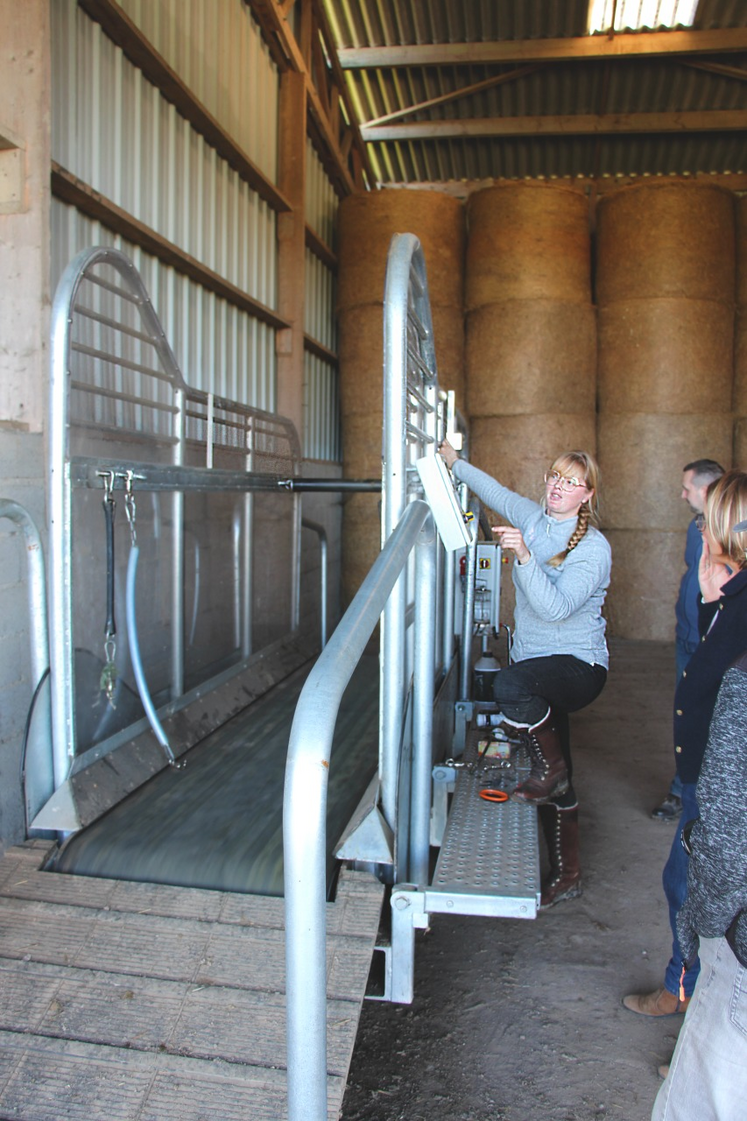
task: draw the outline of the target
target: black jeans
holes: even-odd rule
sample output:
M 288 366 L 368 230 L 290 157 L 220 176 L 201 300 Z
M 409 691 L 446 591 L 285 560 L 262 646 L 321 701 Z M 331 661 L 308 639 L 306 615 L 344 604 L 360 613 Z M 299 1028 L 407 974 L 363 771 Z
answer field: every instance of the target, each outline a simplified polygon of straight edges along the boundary
M 545 657 L 528 659 L 512 665 L 496 674 L 494 686 L 494 696 L 503 713 L 513 721 L 532 725 L 542 720 L 550 706 L 555 717 L 570 782 L 572 775 L 568 713 L 580 710 L 592 702 L 601 692 L 607 677 L 607 670 L 599 665 L 591 665 L 571 655 L 553 655 Z M 559 797 L 556 804 L 563 808 L 576 805 L 575 793 L 571 784 L 567 793 Z

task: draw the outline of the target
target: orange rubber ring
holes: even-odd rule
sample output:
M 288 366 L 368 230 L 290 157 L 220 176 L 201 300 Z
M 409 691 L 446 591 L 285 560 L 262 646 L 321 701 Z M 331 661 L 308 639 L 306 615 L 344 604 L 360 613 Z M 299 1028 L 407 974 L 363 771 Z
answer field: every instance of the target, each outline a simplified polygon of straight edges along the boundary
M 509 797 L 506 791 L 490 788 L 487 788 L 480 790 L 479 795 L 482 799 L 496 803 L 507 802 Z

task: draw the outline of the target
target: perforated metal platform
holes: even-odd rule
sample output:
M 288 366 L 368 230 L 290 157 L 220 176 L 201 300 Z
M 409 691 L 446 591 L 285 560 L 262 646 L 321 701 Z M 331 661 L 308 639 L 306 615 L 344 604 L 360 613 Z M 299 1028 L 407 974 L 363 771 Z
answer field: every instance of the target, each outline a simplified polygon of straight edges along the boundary
M 478 795 L 483 784 L 478 776 L 463 769 L 457 772 L 455 791 L 432 883 L 428 890 L 428 910 L 502 917 L 536 918 L 539 901 L 540 883 L 536 810 L 530 805 L 511 801 L 496 803 L 486 801 Z M 436 898 L 443 895 L 443 906 Z

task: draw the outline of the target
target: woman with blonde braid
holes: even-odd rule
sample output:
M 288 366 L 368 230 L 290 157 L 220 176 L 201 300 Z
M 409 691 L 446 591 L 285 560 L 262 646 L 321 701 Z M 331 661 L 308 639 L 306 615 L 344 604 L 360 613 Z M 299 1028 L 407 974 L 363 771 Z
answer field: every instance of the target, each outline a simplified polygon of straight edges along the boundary
M 582 894 L 578 850 L 578 805 L 573 786 L 567 714 L 587 706 L 598 696 L 605 684 L 609 662 L 602 609 L 610 577 L 611 559 L 609 544 L 593 523 L 596 519 L 599 472 L 595 459 L 586 452 L 570 452 L 557 458 L 545 476 L 545 503 L 540 505 L 511 491 L 490 476 L 460 459 L 447 440 L 439 448 L 448 468 L 486 504 L 512 524 L 493 528 L 503 548 L 514 552 L 513 580 L 516 590 L 515 627 L 511 666 L 496 675 L 495 699 L 502 709 L 504 730 L 520 733 L 529 746 L 532 763 L 530 776 L 514 791 L 513 798 L 537 804 L 550 856 L 550 874 L 542 889 L 542 908 Z

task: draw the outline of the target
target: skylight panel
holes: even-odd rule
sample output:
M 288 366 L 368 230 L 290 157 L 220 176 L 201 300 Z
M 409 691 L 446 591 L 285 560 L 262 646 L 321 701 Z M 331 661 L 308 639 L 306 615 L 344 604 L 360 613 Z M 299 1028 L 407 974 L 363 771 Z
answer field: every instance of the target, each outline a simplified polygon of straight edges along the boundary
M 699 0 L 616 0 L 590 0 L 589 5 L 588 28 L 589 33 L 647 28 L 652 29 L 692 26 L 697 11 Z M 614 28 L 611 27 L 614 11 Z

